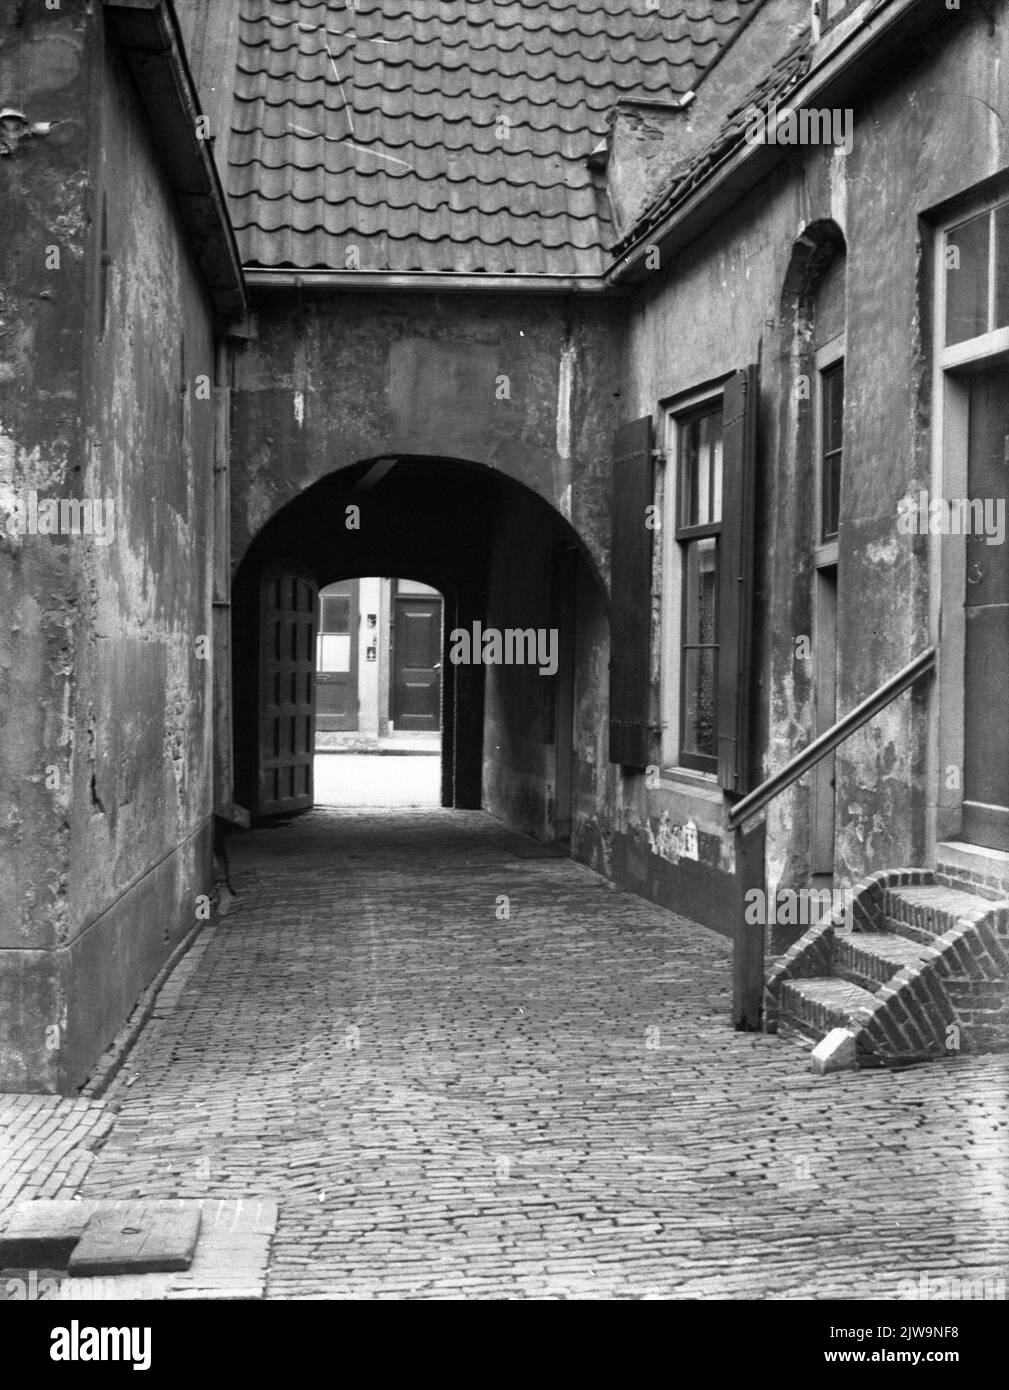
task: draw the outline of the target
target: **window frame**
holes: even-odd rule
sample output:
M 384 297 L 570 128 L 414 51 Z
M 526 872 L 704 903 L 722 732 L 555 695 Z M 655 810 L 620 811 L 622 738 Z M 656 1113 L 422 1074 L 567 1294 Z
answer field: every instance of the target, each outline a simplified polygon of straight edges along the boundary
M 998 196 L 994 195 L 963 208 L 958 212 L 945 218 L 935 227 L 936 281 L 934 336 L 937 347 L 938 371 L 942 373 L 1009 353 L 1009 325 L 990 329 L 984 333 L 951 345 L 946 344 L 947 322 L 947 271 L 945 261 L 947 235 L 956 228 L 980 216 L 988 215 L 990 227 L 988 254 L 988 312 L 989 322 L 993 319 L 997 300 L 997 277 L 995 219 L 996 210 L 1009 204 L 1009 195 L 1003 190 Z
M 1009 204 L 1009 189 L 1003 183 L 997 192 L 960 199 L 955 211 L 947 212 L 931 224 L 933 277 L 931 301 L 932 325 L 932 418 L 930 498 L 967 496 L 969 374 L 1009 361 L 1009 327 L 997 328 L 951 346 L 946 344 L 947 302 L 946 242 L 948 233 L 970 219 Z M 941 652 L 935 696 L 930 705 L 927 782 L 932 791 L 926 810 L 926 833 L 929 844 L 959 845 L 962 829 L 963 777 L 955 787 L 947 787 L 944 769 L 953 766 L 963 770 L 965 693 L 966 623 L 963 602 L 966 580 L 966 549 L 963 539 L 929 533 L 929 640 Z M 989 307 L 995 292 L 995 244 L 992 236 L 989 247 Z
M 825 482 L 824 465 L 825 393 L 823 383 L 824 376 L 840 367 L 845 374 L 844 390 L 847 391 L 846 334 L 842 332 L 818 349 L 815 355 L 815 389 L 813 435 L 815 491 L 814 516 L 814 567 L 838 564 L 839 532 L 825 538 L 823 533 L 824 515 L 824 488 Z M 845 403 L 842 395 L 842 440 L 838 473 L 839 482 L 838 527 L 840 524 L 840 498 L 843 474 L 845 421 Z
M 662 759 L 664 767 L 687 780 L 697 780 L 714 786 L 717 782 L 717 668 L 719 643 L 685 645 L 687 588 L 686 579 L 686 547 L 692 543 L 713 536 L 716 542 L 715 583 L 715 631 L 718 635 L 718 569 L 722 523 L 720 509 L 719 521 L 687 526 L 680 525 L 683 490 L 682 482 L 684 462 L 680 445 L 681 427 L 692 419 L 724 411 L 724 385 L 728 376 L 662 403 L 664 455 L 662 513 L 664 538 L 663 558 L 661 671 L 660 692 L 663 736 Z M 715 650 L 716 730 L 716 753 L 710 756 L 685 751 L 686 679 L 685 651 L 708 647 Z M 720 491 L 720 501 L 724 507 L 724 492 Z

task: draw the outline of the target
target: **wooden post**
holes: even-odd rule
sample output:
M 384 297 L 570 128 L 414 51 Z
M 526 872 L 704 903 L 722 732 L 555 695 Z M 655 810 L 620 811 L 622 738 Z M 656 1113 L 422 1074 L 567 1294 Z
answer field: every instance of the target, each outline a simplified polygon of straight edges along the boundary
M 762 905 L 766 898 L 765 871 L 765 820 L 762 813 L 749 827 L 737 826 L 734 831 L 735 875 L 733 981 L 733 1024 L 737 1031 L 760 1031 L 762 1026 L 764 974 L 765 912 L 749 913 L 760 918 L 759 923 L 751 924 L 745 921 L 747 891 L 760 890 Z

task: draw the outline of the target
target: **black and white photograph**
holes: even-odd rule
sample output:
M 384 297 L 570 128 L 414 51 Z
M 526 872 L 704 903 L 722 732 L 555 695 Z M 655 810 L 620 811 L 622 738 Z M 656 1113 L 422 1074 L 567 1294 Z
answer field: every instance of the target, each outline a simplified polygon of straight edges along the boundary
M 35 1365 L 168 1373 L 202 1318 L 229 1318 L 256 1371 L 255 1338 L 323 1303 L 664 1302 L 674 1367 L 704 1344 L 752 1370 L 787 1340 L 790 1367 L 942 1363 L 979 1373 L 1009 1265 L 1009 0 L 0 0 L 0 1304 Z

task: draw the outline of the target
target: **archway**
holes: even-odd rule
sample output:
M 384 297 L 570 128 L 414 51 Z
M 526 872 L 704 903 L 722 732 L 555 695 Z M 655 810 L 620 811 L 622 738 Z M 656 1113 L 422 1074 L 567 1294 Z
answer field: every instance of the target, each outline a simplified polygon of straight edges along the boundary
M 594 593 L 594 635 L 605 618 L 605 601 L 587 549 L 566 519 L 530 489 L 489 467 L 455 459 L 414 456 L 363 462 L 328 475 L 283 508 L 260 530 L 239 565 L 233 588 L 233 675 L 236 801 L 257 810 L 260 749 L 263 575 L 285 564 L 307 574 L 316 588 L 372 574 L 419 581 L 444 595 L 441 803 L 446 807 L 490 809 L 509 824 L 545 839 L 567 839 L 572 821 L 572 736 L 578 620 L 576 592 Z M 487 640 L 490 633 L 502 635 L 497 646 Z M 468 651 L 458 636 L 471 639 Z

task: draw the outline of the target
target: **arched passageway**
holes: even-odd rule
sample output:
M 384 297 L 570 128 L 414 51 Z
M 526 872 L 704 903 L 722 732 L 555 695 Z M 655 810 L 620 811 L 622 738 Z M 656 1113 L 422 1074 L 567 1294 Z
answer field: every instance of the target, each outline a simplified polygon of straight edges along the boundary
M 444 595 L 441 802 L 446 807 L 490 809 L 509 825 L 544 839 L 570 840 L 576 794 L 576 708 L 597 726 L 602 713 L 592 708 L 603 696 L 598 677 L 609 639 L 604 596 L 581 541 L 567 521 L 531 490 L 489 467 L 453 459 L 412 457 L 365 461 L 327 476 L 277 513 L 256 536 L 238 567 L 233 590 L 233 671 L 236 799 L 262 816 L 272 803 L 263 790 L 270 734 L 263 729 L 269 698 L 265 671 L 276 672 L 270 648 L 281 628 L 270 585 L 278 575 L 288 577 L 295 604 L 338 580 L 373 575 L 422 581 Z M 309 707 L 289 659 L 293 688 L 301 690 L 300 718 Z M 294 634 L 292 639 L 304 662 L 312 651 Z

